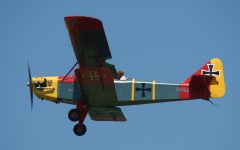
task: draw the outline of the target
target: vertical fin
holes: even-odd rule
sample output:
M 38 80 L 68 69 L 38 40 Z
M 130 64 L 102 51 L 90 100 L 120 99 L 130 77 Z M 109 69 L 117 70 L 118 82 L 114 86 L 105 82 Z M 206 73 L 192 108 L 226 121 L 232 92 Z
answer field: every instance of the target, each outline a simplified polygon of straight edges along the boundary
M 185 81 L 180 84 L 180 88 L 189 88 L 189 92 L 180 92 L 179 95 L 181 99 L 204 98 L 202 99 L 217 98 L 223 97 L 225 93 L 226 87 L 224 80 L 224 72 L 222 62 L 219 58 L 213 58 L 208 62 L 204 65 L 192 75 L 185 80 Z M 205 93 L 205 95 L 204 95 L 200 93 Z

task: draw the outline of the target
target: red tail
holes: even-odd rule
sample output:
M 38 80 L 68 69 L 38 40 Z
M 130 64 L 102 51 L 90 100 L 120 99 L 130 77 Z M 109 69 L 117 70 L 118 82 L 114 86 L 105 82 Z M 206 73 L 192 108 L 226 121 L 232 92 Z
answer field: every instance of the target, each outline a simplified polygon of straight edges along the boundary
M 180 88 L 186 88 L 188 89 L 187 92 L 180 92 L 180 98 L 183 99 L 203 99 L 208 100 L 210 97 L 210 87 L 209 85 L 213 83 L 214 79 L 216 81 L 214 74 L 220 73 L 218 72 L 213 70 L 213 66 L 215 66 L 211 64 L 211 61 L 209 61 L 198 70 L 192 75 L 185 80 L 185 81 L 180 84 Z

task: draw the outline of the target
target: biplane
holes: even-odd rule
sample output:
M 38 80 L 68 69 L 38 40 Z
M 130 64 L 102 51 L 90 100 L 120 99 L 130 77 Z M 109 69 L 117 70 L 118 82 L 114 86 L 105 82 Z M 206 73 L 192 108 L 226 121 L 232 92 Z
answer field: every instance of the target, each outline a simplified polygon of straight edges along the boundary
M 74 126 L 73 130 L 76 135 L 81 136 L 85 134 L 87 129 L 84 123 L 87 114 L 89 114 L 90 118 L 95 121 L 126 121 L 126 118 L 121 110 L 120 106 L 144 104 L 190 100 L 195 99 L 200 99 L 209 100 L 211 98 L 219 98 L 224 96 L 226 87 L 224 80 L 224 72 L 221 60 L 217 58 L 211 59 L 192 75 L 182 82 L 178 84 L 163 83 L 159 83 L 154 80 L 152 81 L 139 81 L 132 78 L 126 78 L 122 79 L 115 66 L 107 62 L 107 60 L 112 58 L 103 27 L 102 22 L 96 18 L 79 16 L 68 16 L 64 18 L 65 22 L 75 54 L 77 62 L 68 72 L 65 76 L 35 77 L 31 77 L 30 67 L 28 63 L 28 70 L 29 80 L 28 85 L 30 89 L 30 95 L 31 109 L 33 106 L 33 92 L 38 98 L 57 103 L 62 103 L 75 105 L 75 108 L 69 111 L 68 118 L 72 121 L 78 123 Z M 69 74 L 74 70 L 74 74 L 70 76 Z

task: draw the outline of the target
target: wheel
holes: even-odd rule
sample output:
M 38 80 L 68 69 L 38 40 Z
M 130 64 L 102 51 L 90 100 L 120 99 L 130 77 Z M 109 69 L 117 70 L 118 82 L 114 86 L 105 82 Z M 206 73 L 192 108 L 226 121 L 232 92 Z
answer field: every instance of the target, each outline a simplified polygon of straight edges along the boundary
M 82 136 L 86 133 L 87 129 L 85 125 L 83 123 L 82 125 L 76 124 L 73 129 L 74 133 L 78 136 Z
M 74 122 L 79 120 L 80 118 L 80 111 L 76 109 L 73 109 L 69 111 L 68 116 L 69 120 L 74 121 Z

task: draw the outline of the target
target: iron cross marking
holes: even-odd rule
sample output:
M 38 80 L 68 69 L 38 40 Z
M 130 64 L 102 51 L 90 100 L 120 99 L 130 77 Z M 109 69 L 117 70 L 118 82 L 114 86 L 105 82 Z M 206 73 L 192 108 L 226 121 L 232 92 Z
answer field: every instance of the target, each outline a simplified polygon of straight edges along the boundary
M 145 91 L 151 92 L 151 88 L 145 88 L 145 85 L 147 84 L 143 83 L 142 84 L 142 88 L 140 88 L 136 87 L 136 92 L 141 91 L 142 92 L 141 97 L 147 97 L 145 95 Z
M 220 76 L 220 70 L 213 71 L 214 64 L 208 64 L 208 70 L 202 70 L 202 74 L 205 75 L 214 76 L 212 75 Z

